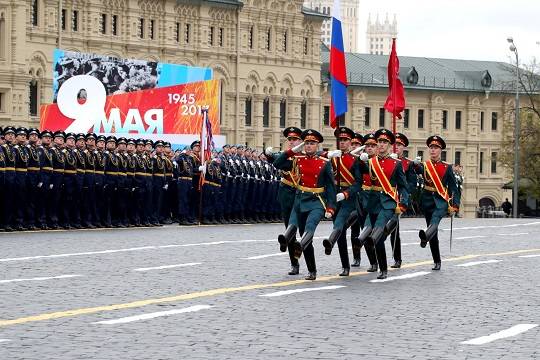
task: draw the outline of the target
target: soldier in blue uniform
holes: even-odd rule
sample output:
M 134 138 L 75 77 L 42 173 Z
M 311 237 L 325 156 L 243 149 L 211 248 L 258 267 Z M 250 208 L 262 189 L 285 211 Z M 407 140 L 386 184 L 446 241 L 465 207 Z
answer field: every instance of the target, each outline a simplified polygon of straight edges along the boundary
M 95 203 L 96 213 L 96 217 L 94 225 L 98 227 L 104 227 L 106 220 L 105 184 L 105 156 L 106 136 L 100 135 L 95 139 L 96 147 L 93 152 L 94 156 L 95 180 L 95 194 L 97 199 Z M 91 139 L 88 140 L 91 144 Z
M 0 126 L 0 199 L 5 199 L 4 191 L 5 183 L 5 168 L 6 162 L 5 164 L 6 158 L 5 160 L 4 146 L 5 142 L 4 137 L 3 130 Z M 5 223 L 4 216 L 4 210 L 3 206 L 0 206 L 0 231 L 4 230 Z
M 144 201 L 146 201 L 148 189 L 147 178 L 151 178 L 151 174 L 148 174 L 147 164 L 145 150 L 145 139 L 140 139 L 136 141 L 135 168 L 134 186 L 135 188 L 135 226 L 150 226 L 150 222 L 148 216 L 148 211 L 145 209 L 150 205 Z
M 75 202 L 75 193 L 77 190 L 77 160 L 75 152 L 74 153 L 76 137 L 74 133 L 67 133 L 65 137 L 65 147 L 62 151 L 65 159 L 63 177 L 62 202 L 62 209 L 61 226 L 65 229 L 70 229 L 80 224 L 75 224 L 75 215 L 79 204 Z
M 124 136 L 117 139 L 117 145 L 115 152 L 119 162 L 118 167 L 118 185 L 116 193 L 115 208 L 116 221 L 118 227 L 128 227 L 129 223 L 127 212 L 129 195 L 130 190 L 128 183 L 127 169 L 128 165 L 125 155 L 127 147 L 127 140 Z
M 216 212 L 220 210 L 216 206 L 221 186 L 221 173 L 217 161 L 211 160 L 207 163 L 205 171 L 204 169 L 204 181 L 202 189 L 202 216 L 203 214 L 202 224 L 218 224 L 217 217 L 220 215 Z
M 25 229 L 25 217 L 27 197 L 27 171 L 29 154 L 26 147 L 27 135 L 27 128 L 21 127 L 16 130 L 16 146 L 15 144 L 13 152 L 15 159 L 15 186 L 14 190 L 18 200 L 14 202 L 15 213 L 14 224 L 14 229 L 20 231 Z
M 136 192 L 136 184 L 135 180 L 136 174 L 136 159 L 135 155 L 136 147 L 136 140 L 132 138 L 127 140 L 127 144 L 126 151 L 120 156 L 123 156 L 125 160 L 127 165 L 126 170 L 126 185 L 125 183 L 127 189 L 126 193 L 127 215 L 127 225 L 131 227 L 132 226 L 140 226 L 140 219 L 137 215 Z
M 40 161 L 40 180 L 41 186 L 38 186 L 38 197 L 40 205 L 36 208 L 37 214 L 37 225 L 43 230 L 49 229 L 48 224 L 48 214 L 49 204 L 52 199 L 51 194 L 51 189 L 53 173 L 53 155 L 51 149 L 53 133 L 48 130 L 45 130 L 40 133 L 41 145 L 37 148 Z
M 154 226 L 158 226 L 162 225 L 162 220 L 160 216 L 162 212 L 164 191 L 167 191 L 167 185 L 165 179 L 165 163 L 162 157 L 163 153 L 164 143 L 161 139 L 154 143 L 155 154 L 152 156 L 153 172 L 153 181 L 152 185 L 153 187 L 152 191 L 153 195 L 152 209 L 151 224 Z
M 84 200 L 85 184 L 84 186 L 87 167 L 84 151 L 86 146 L 86 138 L 85 134 L 80 133 L 75 135 L 75 146 L 73 149 L 73 153 L 76 160 L 76 172 L 75 190 L 73 194 L 73 203 L 76 205 L 72 207 L 73 210 L 71 226 L 78 229 L 83 227 L 84 218 L 88 215 L 88 204 Z M 88 171 L 94 170 L 89 168 Z
M 177 185 L 178 211 L 179 225 L 193 225 L 197 224 L 195 217 L 191 208 L 191 198 L 193 191 L 193 180 L 192 180 L 194 172 L 192 158 L 187 154 L 186 150 L 183 150 L 176 160 L 178 167 L 178 180 Z
M 117 139 L 113 136 L 108 136 L 106 142 L 106 150 L 104 153 L 104 171 L 105 175 L 104 194 L 105 209 L 103 220 L 105 227 L 116 227 L 119 225 L 114 213 L 116 206 L 115 202 L 116 200 L 116 193 L 118 188 L 118 184 L 120 160 L 119 159 L 115 152 Z
M 177 193 L 176 188 L 176 180 L 174 176 L 175 168 L 172 157 L 173 154 L 171 148 L 171 144 L 168 142 L 164 142 L 163 154 L 161 156 L 165 169 L 165 189 L 163 195 L 163 204 L 161 213 L 160 222 L 164 224 L 172 224 L 173 222 L 172 218 L 176 216 L 177 201 L 176 196 Z
M 420 246 L 424 249 L 429 241 L 434 264 L 433 270 L 441 270 L 441 259 L 438 236 L 438 226 L 442 218 L 448 215 L 452 215 L 459 212 L 460 199 L 461 195 L 454 176 L 451 164 L 441 161 L 441 153 L 446 147 L 445 141 L 439 136 L 434 135 L 429 137 L 426 142 L 429 149 L 429 160 L 421 164 L 417 160 L 419 172 L 423 174 L 425 184 L 421 196 L 421 205 L 428 226 L 426 230 L 420 230 L 419 235 L 421 241 Z
M 95 224 L 98 220 L 96 204 L 96 194 L 95 190 L 96 186 L 96 181 L 95 166 L 96 160 L 94 152 L 96 150 L 95 143 L 97 138 L 95 134 L 90 133 L 85 135 L 84 142 L 84 148 L 82 145 L 78 145 L 80 153 L 81 151 L 84 158 L 85 165 L 85 169 L 83 185 L 82 201 L 84 202 L 81 221 L 83 226 L 86 228 L 96 228 Z M 80 143 L 83 139 L 79 139 L 76 143 Z
M 4 221 L 4 229 L 9 232 L 14 230 L 13 227 L 13 202 L 14 204 L 16 194 L 15 189 L 16 178 L 14 145 L 13 143 L 15 139 L 15 127 L 9 126 L 4 129 L 4 139 L 5 143 L 2 145 L 5 158 L 4 187 L 3 209 Z
M 366 223 L 365 232 L 371 230 L 367 241 L 371 241 L 374 245 L 376 249 L 377 261 L 379 266 L 380 272 L 377 278 L 382 279 L 387 278 L 387 264 L 386 253 L 384 242 L 388 234 L 385 230 L 388 222 L 393 219 L 395 212 L 405 212 L 409 201 L 408 187 L 400 160 L 390 157 L 390 147 L 395 141 L 395 137 L 393 133 L 386 129 L 380 129 L 375 134 L 378 145 L 378 155 L 372 157 L 368 160 L 369 172 L 371 180 L 371 191 L 368 199 L 366 208 L 369 214 Z
M 319 143 L 324 142 L 321 134 L 315 130 L 309 129 L 303 132 L 301 136 L 304 143 L 282 153 L 276 158 L 274 165 L 281 169 L 289 169 L 297 174 L 298 181 L 294 204 L 288 227 L 284 234 L 279 236 L 284 238 L 279 240 L 280 244 L 290 242 L 290 238 L 295 235 L 297 229 L 302 237 L 301 241 L 294 244 L 295 257 L 299 258 L 303 251 L 309 274 L 305 280 L 316 280 L 316 265 L 312 241 L 316 228 L 323 217 L 331 218 L 335 212 L 336 204 L 336 194 L 333 174 L 331 165 L 328 159 L 320 157 L 317 153 Z M 304 153 L 300 154 L 301 147 L 304 146 Z
M 50 223 L 50 227 L 53 229 L 59 229 L 59 217 L 61 209 L 62 190 L 65 164 L 65 157 L 62 151 L 64 146 L 65 136 L 64 131 L 56 131 L 53 138 L 54 144 L 51 149 L 53 172 L 51 177 L 50 192 L 51 197 L 49 205 L 50 205 L 49 211 Z
M 38 218 L 38 209 L 40 197 L 40 191 L 43 185 L 41 178 L 41 170 L 40 157 L 38 149 L 38 142 L 40 133 L 38 129 L 30 128 L 27 132 L 28 139 L 27 150 L 28 155 L 27 190 L 27 198 L 26 211 L 27 215 L 26 220 L 26 227 L 30 230 L 35 230 L 39 227 L 36 226 Z
M 154 222 L 153 214 L 153 210 L 154 194 L 153 196 L 154 184 L 153 179 L 154 169 L 153 154 L 154 142 L 149 139 L 145 141 L 145 153 L 143 157 L 145 161 L 146 171 L 146 181 L 147 185 L 146 190 L 145 205 L 146 217 L 148 221 L 149 226 L 158 226 L 159 224 Z

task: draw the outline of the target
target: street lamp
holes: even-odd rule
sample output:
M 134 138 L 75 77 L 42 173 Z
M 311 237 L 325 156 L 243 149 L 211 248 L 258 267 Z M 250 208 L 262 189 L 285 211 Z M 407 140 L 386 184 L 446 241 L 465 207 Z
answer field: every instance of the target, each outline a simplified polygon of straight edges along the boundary
M 515 123 L 514 136 L 515 140 L 514 149 L 514 169 L 513 192 L 513 217 L 516 218 L 519 216 L 519 161 L 519 148 L 520 126 L 520 114 L 519 91 L 519 83 L 520 79 L 519 70 L 519 60 L 517 47 L 515 45 L 512 37 L 508 37 L 507 40 L 510 45 L 509 50 L 515 54 L 516 60 L 516 89 L 515 112 Z

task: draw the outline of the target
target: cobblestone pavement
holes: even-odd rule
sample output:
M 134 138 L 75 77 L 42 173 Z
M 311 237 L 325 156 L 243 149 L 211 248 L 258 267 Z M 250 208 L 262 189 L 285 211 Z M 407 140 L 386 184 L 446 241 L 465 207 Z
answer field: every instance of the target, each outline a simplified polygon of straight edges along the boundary
M 424 226 L 421 219 L 403 219 L 401 223 L 404 268 L 389 273 L 389 282 L 371 282 L 377 275 L 365 273 L 367 259 L 363 252 L 362 267 L 354 269 L 349 279 L 335 276 L 341 270 L 337 248 L 330 257 L 323 254 L 322 239 L 332 231 L 329 222 L 320 225 L 315 242 L 319 280 L 312 282 L 303 281 L 306 270 L 301 259 L 301 276 L 287 276 L 289 257 L 279 252 L 276 235 L 284 229 L 280 224 L 185 227 L 171 226 L 159 228 L 12 233 L 0 233 L 0 359 L 322 359 L 540 359 L 540 325 L 540 281 L 540 219 L 455 219 L 452 253 L 449 248 L 449 219 L 443 221 L 440 234 L 443 265 L 442 272 L 433 272 L 429 249 L 419 247 L 418 229 Z

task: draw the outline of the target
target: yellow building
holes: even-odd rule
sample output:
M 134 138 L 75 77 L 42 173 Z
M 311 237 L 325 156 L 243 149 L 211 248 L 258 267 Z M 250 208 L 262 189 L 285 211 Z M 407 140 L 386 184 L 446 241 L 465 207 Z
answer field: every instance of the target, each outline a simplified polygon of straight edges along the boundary
M 0 0 L 0 126 L 11 124 L 38 127 L 39 105 L 52 102 L 52 55 L 55 48 L 120 57 L 210 67 L 221 82 L 221 131 L 229 143 L 243 143 L 260 149 L 269 145 L 278 146 L 282 140 L 282 129 L 287 126 L 322 129 L 327 140 L 326 146 L 333 146 L 332 133 L 325 124 L 328 120 L 327 50 L 321 44 L 321 26 L 328 16 L 304 7 L 302 0 L 61 0 L 34 0 L 16 1 Z M 401 122 L 398 127 L 411 138 L 410 157 L 424 150 L 423 140 L 430 134 L 437 133 L 448 139 L 447 161 L 461 163 L 465 170 L 465 190 L 462 207 L 466 216 L 472 216 L 480 198 L 491 199 L 497 206 L 503 199 L 504 172 L 495 160 L 502 140 L 502 123 L 513 106 L 511 96 L 497 91 L 495 87 L 466 86 L 469 80 L 480 81 L 488 69 L 495 85 L 503 71 L 496 71 L 497 63 L 448 61 L 441 65 L 441 59 L 401 58 L 404 80 L 414 65 L 418 71 L 418 84 L 406 83 L 408 128 Z M 360 132 L 378 128 L 383 122 L 379 115 L 386 96 L 385 75 L 387 56 L 348 54 L 349 90 L 349 111 L 344 122 Z M 389 116 L 383 113 L 385 127 L 391 127 Z M 493 115 L 497 126 L 492 126 Z

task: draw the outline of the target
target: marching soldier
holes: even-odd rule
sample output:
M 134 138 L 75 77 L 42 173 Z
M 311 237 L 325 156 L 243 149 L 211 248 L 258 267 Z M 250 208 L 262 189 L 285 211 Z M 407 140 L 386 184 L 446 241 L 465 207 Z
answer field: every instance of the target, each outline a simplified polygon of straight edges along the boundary
M 303 132 L 301 136 L 303 143 L 292 148 L 280 154 L 274 163 L 277 168 L 291 170 L 297 175 L 298 183 L 293 208 L 287 229 L 279 240 L 280 244 L 289 243 L 291 238 L 295 236 L 297 228 L 302 237 L 301 241 L 294 242 L 294 256 L 299 259 L 303 251 L 309 274 L 305 280 L 316 280 L 316 265 L 312 241 L 316 228 L 323 217 L 331 218 L 335 212 L 335 204 L 336 196 L 333 173 L 329 160 L 321 157 L 317 154 L 318 146 L 323 140 L 322 135 L 314 129 L 308 129 Z M 304 153 L 299 153 L 304 146 Z
M 330 255 L 334 245 L 337 241 L 342 267 L 342 272 L 338 275 L 343 276 L 349 276 L 350 266 L 347 247 L 346 230 L 346 224 L 349 217 L 356 207 L 356 198 L 361 186 L 362 174 L 359 164 L 354 156 L 350 153 L 351 143 L 354 133 L 352 130 L 346 127 L 340 127 L 333 133 L 339 140 L 340 155 L 331 158 L 332 166 L 336 183 L 337 199 L 337 211 L 334 219 L 333 230 L 328 239 L 323 240 L 326 255 Z M 331 157 L 330 152 L 327 156 Z
M 369 231 L 368 241 L 371 241 L 375 245 L 377 260 L 380 271 L 377 279 L 383 279 L 387 278 L 387 264 L 386 253 L 384 242 L 389 232 L 385 228 L 388 222 L 393 219 L 394 214 L 405 211 L 409 200 L 408 189 L 405 177 L 401 163 L 397 160 L 390 157 L 390 147 L 395 141 L 395 137 L 393 133 L 386 129 L 380 129 L 375 134 L 378 145 L 378 155 L 371 157 L 368 161 L 369 171 L 371 182 L 371 192 L 368 199 L 366 208 L 369 213 L 364 231 Z
M 426 230 L 420 230 L 419 235 L 421 241 L 420 246 L 424 249 L 429 241 L 434 264 L 433 270 L 441 270 L 441 259 L 439 247 L 438 232 L 438 226 L 442 218 L 449 214 L 452 216 L 459 211 L 460 198 L 461 194 L 457 187 L 451 164 L 441 161 L 441 153 L 446 147 L 445 141 L 438 135 L 428 137 L 426 144 L 429 148 L 430 160 L 418 165 L 419 169 L 423 174 L 425 185 L 422 192 L 421 199 L 422 209 L 428 226 Z
M 281 207 L 282 218 L 286 229 L 288 228 L 291 215 L 296 195 L 296 189 L 298 182 L 298 174 L 294 172 L 292 166 L 294 162 L 293 155 L 287 159 L 290 163 L 290 167 L 281 169 L 281 180 L 278 191 L 277 197 Z M 296 230 L 294 233 L 290 238 L 289 242 L 280 243 L 280 251 L 284 252 L 288 250 L 291 266 L 289 275 L 299 275 L 299 261 L 294 257 L 293 244 L 296 239 Z M 287 140 L 287 151 L 301 144 L 301 140 L 302 130 L 296 127 L 289 127 L 282 132 Z M 272 153 L 273 149 L 269 146 L 265 151 L 268 157 L 270 163 L 274 163 L 279 154 Z

